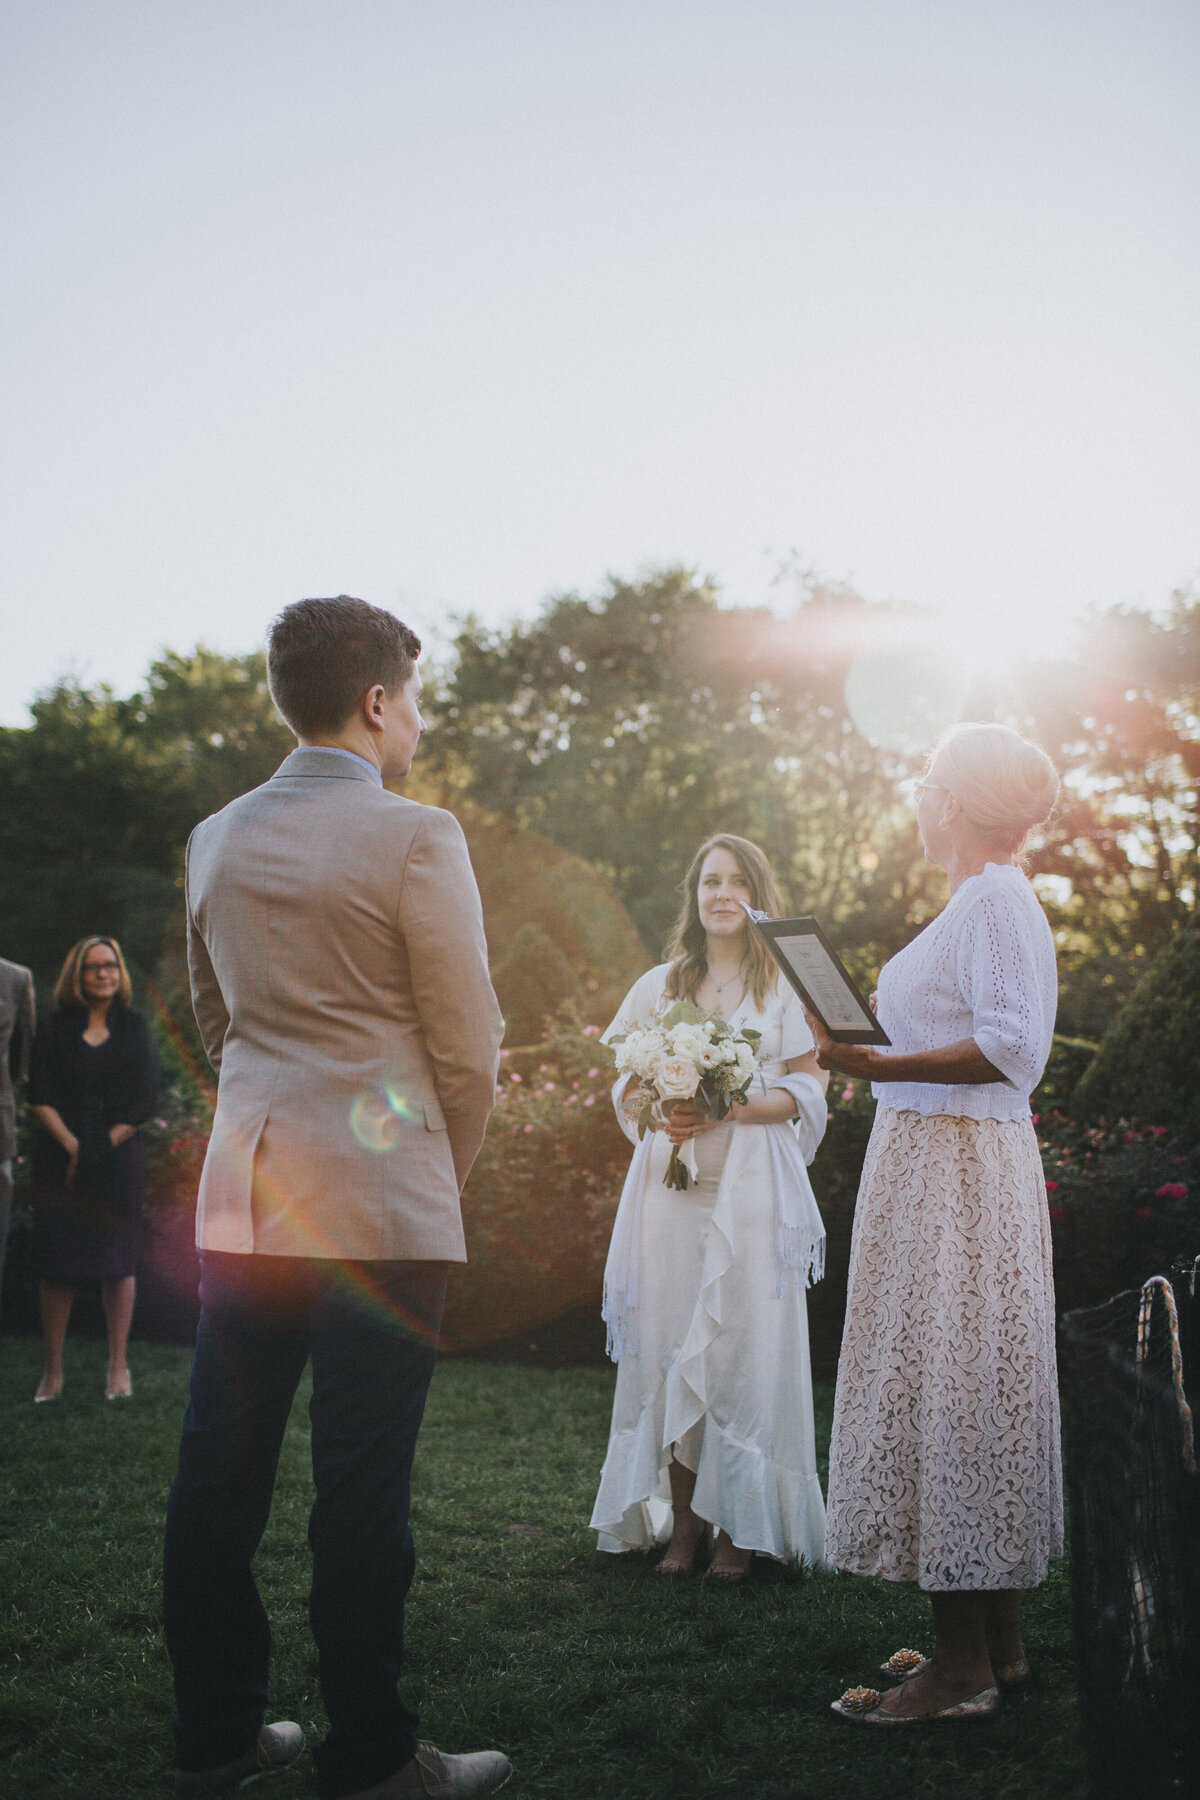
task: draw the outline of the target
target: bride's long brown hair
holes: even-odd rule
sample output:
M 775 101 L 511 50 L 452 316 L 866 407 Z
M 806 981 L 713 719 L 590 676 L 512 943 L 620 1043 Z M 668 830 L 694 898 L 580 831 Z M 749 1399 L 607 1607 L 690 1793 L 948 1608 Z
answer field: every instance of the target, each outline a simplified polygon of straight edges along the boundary
M 707 971 L 706 934 L 698 912 L 698 886 L 704 862 L 712 850 L 723 849 L 733 856 L 749 886 L 751 906 L 776 918 L 785 910 L 771 867 L 764 853 L 749 840 L 730 834 L 717 834 L 704 841 L 697 851 L 681 884 L 683 902 L 665 951 L 671 965 L 664 988 L 664 997 L 695 1001 L 698 988 Z M 744 964 L 747 974 L 747 985 L 758 1011 L 777 982 L 777 965 L 760 936 L 748 928 Z

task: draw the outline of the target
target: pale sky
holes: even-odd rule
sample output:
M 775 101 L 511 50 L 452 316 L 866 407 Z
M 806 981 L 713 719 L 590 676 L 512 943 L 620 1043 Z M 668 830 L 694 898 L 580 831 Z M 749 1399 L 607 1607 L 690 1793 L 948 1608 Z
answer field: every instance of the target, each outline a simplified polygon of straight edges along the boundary
M 130 692 L 162 646 L 249 650 L 278 606 L 303 595 L 348 591 L 393 608 L 424 633 L 471 609 L 493 622 L 533 613 L 545 596 L 677 560 L 716 577 L 731 603 L 763 603 L 786 553 L 869 596 L 935 605 L 990 656 L 1000 636 L 1057 638 L 1087 605 L 1152 604 L 1200 575 L 1200 16 L 1195 0 L 244 0 L 0 0 L 0 231 L 3 301 L 0 457 L 0 722 L 24 724 L 31 695 L 66 671 Z

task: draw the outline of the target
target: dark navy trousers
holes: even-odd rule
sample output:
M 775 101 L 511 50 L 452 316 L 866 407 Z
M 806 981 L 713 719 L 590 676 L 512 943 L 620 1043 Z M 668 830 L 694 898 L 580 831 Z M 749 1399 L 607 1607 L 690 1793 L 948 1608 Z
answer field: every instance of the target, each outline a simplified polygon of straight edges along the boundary
M 270 1629 L 251 1568 L 267 1522 L 284 1429 L 305 1363 L 312 1362 L 312 1461 L 315 1492 L 308 1533 L 312 1556 L 310 1617 L 330 1731 L 314 1751 L 322 1800 L 334 1800 L 380 1783 L 414 1756 L 417 1719 L 400 1701 L 397 1684 L 403 1658 L 405 1600 L 415 1568 L 408 1507 L 412 1460 L 434 1364 L 446 1283 L 444 1262 L 354 1262 L 203 1252 L 201 1259 L 201 1315 L 177 1472 L 168 1503 L 164 1559 L 164 1623 L 175 1683 L 178 1766 L 190 1772 L 220 1766 L 254 1745 L 267 1703 Z

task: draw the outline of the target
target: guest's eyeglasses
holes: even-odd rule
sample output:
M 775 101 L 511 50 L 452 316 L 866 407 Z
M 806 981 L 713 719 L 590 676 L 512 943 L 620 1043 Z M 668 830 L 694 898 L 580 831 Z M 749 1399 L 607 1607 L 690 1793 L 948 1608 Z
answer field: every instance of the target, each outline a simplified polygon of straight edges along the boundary
M 931 791 L 949 792 L 950 790 L 943 785 L 919 780 L 914 783 L 913 790 L 913 795 L 915 802 L 919 803 L 925 793 Z
M 110 961 L 86 963 L 83 966 L 83 973 L 87 974 L 108 973 L 119 973 L 119 964 L 115 961 Z

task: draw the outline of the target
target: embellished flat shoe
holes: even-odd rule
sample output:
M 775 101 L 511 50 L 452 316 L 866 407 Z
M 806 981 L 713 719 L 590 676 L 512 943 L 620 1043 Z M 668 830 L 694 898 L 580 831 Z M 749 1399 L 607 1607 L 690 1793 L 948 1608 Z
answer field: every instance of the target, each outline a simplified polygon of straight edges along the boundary
M 879 1672 L 893 1677 L 899 1681 L 903 1681 L 924 1668 L 927 1660 L 923 1653 L 911 1648 L 905 1647 L 896 1651 L 879 1665 Z
M 1028 1687 L 1032 1680 L 1032 1670 L 1028 1657 L 1023 1655 L 1012 1661 L 992 1666 L 997 1685 L 1002 1692 L 1017 1691 Z
M 1032 1679 L 1031 1665 L 1027 1657 L 1023 1655 L 1013 1661 L 993 1665 L 996 1686 L 1003 1692 L 1019 1691 L 1029 1686 Z M 879 1666 L 880 1672 L 902 1682 L 920 1672 L 926 1665 L 927 1659 L 918 1651 L 906 1647 L 898 1650 Z
M 122 1374 L 109 1380 L 106 1385 L 106 1399 L 110 1401 L 131 1398 L 133 1393 L 131 1377 L 127 1368 Z
M 846 1690 L 839 1700 L 831 1703 L 831 1711 L 851 1723 L 884 1727 L 916 1725 L 944 1721 L 984 1720 L 995 1716 L 1002 1706 L 999 1687 L 992 1685 L 959 1701 L 919 1713 L 901 1715 L 881 1710 L 881 1693 L 873 1688 L 855 1687 Z

